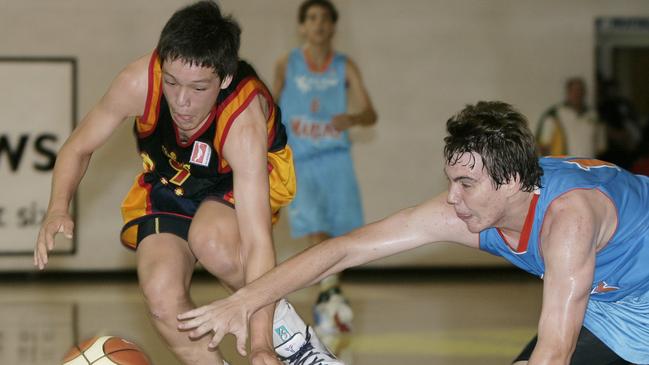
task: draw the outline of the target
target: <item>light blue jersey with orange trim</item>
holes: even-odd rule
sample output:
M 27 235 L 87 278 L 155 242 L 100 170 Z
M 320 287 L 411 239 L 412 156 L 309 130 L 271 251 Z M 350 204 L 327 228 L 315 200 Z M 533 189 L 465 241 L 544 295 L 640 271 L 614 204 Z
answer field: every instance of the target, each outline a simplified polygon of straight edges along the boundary
M 542 278 L 545 270 L 540 248 L 540 235 L 546 211 L 552 202 L 561 195 L 576 189 L 598 189 L 612 201 L 617 211 L 618 225 L 614 234 L 606 246 L 596 254 L 595 270 L 588 306 L 584 320 L 584 325 L 621 356 L 627 360 L 642 364 L 649 363 L 649 330 L 641 323 L 649 323 L 649 178 L 632 174 L 610 163 L 589 159 L 545 157 L 540 159 L 543 174 L 537 203 L 522 233 L 522 239 L 526 230 L 530 233 L 527 242 L 521 239 L 518 251 L 512 250 L 497 228 L 490 228 L 480 233 L 480 249 L 506 259 L 520 268 Z
M 302 49 L 296 48 L 290 52 L 286 69 L 283 89 L 280 98 L 280 107 L 282 111 L 282 120 L 286 127 L 288 136 L 288 142 L 293 150 L 295 160 L 304 160 L 327 152 L 339 150 L 347 150 L 351 147 L 347 131 L 337 131 L 331 123 L 332 117 L 347 112 L 346 76 L 346 57 L 339 53 L 332 53 L 331 57 L 325 65 L 322 70 L 316 70 L 309 63 Z

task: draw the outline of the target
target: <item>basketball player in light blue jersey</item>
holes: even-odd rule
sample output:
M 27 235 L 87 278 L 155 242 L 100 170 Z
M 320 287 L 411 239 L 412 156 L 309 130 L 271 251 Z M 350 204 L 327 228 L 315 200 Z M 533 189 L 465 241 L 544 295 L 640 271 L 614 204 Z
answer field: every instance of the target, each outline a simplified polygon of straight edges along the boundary
M 501 256 L 543 280 L 543 297 L 537 335 L 513 362 L 517 365 L 588 365 L 649 364 L 649 182 L 649 178 L 632 174 L 612 164 L 597 160 L 577 158 L 537 158 L 534 138 L 523 115 L 507 104 L 500 102 L 480 102 L 466 108 L 448 120 L 444 152 L 449 188 L 439 196 L 345 235 L 325 241 L 290 259 L 229 297 L 181 316 L 188 321 L 183 328 L 197 328 L 197 335 L 211 330 L 219 334 L 234 333 L 245 339 L 247 318 L 258 309 L 289 293 L 341 270 L 430 243 L 455 242 Z
M 326 0 L 308 0 L 301 5 L 298 12 L 299 29 L 306 43 L 300 48 L 295 48 L 277 63 L 273 94 L 279 99 L 289 144 L 293 148 L 297 182 L 297 194 L 289 209 L 291 231 L 292 237 L 307 237 L 311 244 L 316 244 L 328 238 L 345 234 L 363 224 L 363 215 L 359 190 L 350 153 L 349 128 L 356 125 L 367 126 L 374 124 L 377 118 L 357 67 L 350 58 L 333 50 L 332 40 L 338 15 L 332 3 Z M 352 315 L 351 308 L 341 294 L 337 276 L 331 276 L 321 281 L 321 292 L 314 308 L 315 329 L 333 348 L 337 347 L 333 342 L 338 333 L 350 331 Z M 348 99 L 360 112 L 348 113 Z

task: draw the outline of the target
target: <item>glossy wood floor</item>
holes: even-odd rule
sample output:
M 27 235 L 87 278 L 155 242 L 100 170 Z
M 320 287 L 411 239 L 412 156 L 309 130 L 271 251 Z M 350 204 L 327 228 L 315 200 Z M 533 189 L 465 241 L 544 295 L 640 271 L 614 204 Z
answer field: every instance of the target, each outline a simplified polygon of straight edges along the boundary
M 350 300 L 355 313 L 354 333 L 345 339 L 349 344 L 342 356 L 348 363 L 356 365 L 421 364 L 485 365 L 508 364 L 534 334 L 541 300 L 541 282 L 535 279 L 509 270 L 443 271 L 383 271 L 373 270 L 348 272 L 343 280 L 343 290 Z M 3 276 L 0 285 L 0 364 L 41 365 L 60 364 L 63 354 L 77 341 L 98 335 L 110 334 L 127 338 L 140 345 L 156 365 L 178 364 L 159 338 L 150 324 L 133 274 L 78 274 L 73 278 L 67 276 L 51 275 L 43 277 Z M 191 292 L 199 304 L 225 295 L 225 291 L 205 275 L 197 275 Z M 307 288 L 288 297 L 307 322 L 311 322 L 311 305 L 317 293 L 317 288 Z M 224 343 L 223 354 L 232 365 L 248 363 L 235 353 L 231 337 Z

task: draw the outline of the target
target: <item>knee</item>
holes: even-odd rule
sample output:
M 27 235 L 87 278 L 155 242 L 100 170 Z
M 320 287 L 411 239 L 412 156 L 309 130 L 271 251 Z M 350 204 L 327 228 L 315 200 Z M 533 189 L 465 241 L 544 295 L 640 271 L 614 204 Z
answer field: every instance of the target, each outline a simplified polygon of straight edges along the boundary
M 171 321 L 175 322 L 177 314 L 184 309 L 189 307 L 190 300 L 188 292 L 180 285 L 175 285 L 168 280 L 163 278 L 159 279 L 152 279 L 144 281 L 140 281 L 140 287 L 142 292 L 150 314 L 153 319 L 158 321 L 167 322 Z
M 192 251 L 199 262 L 210 272 L 214 275 L 220 278 L 236 275 L 242 271 L 238 240 L 232 238 L 228 238 L 227 235 L 202 231 L 190 232 L 189 239 L 189 244 Z

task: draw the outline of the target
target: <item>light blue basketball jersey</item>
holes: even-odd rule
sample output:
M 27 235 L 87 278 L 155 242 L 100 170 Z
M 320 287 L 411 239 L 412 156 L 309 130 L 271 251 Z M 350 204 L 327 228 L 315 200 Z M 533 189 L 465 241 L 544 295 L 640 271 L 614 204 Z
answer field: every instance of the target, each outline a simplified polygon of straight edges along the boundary
M 341 132 L 334 129 L 331 123 L 332 116 L 347 112 L 346 75 L 346 57 L 339 53 L 334 53 L 328 66 L 321 72 L 311 70 L 306 60 L 302 49 L 297 48 L 292 50 L 289 56 L 283 88 L 280 98 L 280 106 L 282 113 L 282 120 L 285 124 L 288 136 L 288 143 L 292 147 L 295 160 L 304 160 L 326 152 L 350 149 L 350 143 L 347 131 Z
M 542 278 L 545 270 L 543 259 L 541 255 L 539 238 L 545 214 L 552 201 L 566 192 L 577 189 L 597 189 L 609 197 L 617 209 L 618 217 L 618 227 L 608 244 L 596 254 L 595 271 L 588 305 L 583 325 L 624 359 L 639 364 L 649 364 L 649 178 L 632 174 L 614 165 L 600 161 L 574 158 L 541 158 L 540 163 L 544 173 L 541 180 L 541 188 L 526 249 L 519 253 L 510 248 L 495 227 L 480 232 L 480 249 L 504 258 L 526 271 Z

